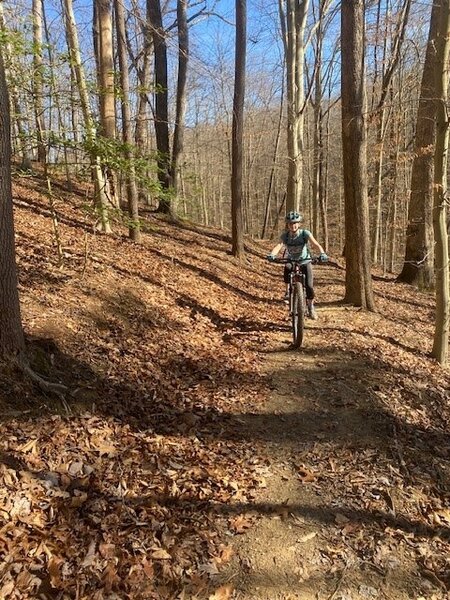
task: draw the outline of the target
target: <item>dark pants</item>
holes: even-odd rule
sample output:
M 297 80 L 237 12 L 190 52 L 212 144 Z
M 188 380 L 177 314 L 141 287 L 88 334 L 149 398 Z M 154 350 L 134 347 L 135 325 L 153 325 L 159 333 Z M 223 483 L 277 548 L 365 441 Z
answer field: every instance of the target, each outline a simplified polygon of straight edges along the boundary
M 313 272 L 311 263 L 304 264 L 300 267 L 301 271 L 305 274 L 306 296 L 307 300 L 313 300 L 315 296 L 313 285 Z M 289 276 L 291 272 L 292 268 L 292 263 L 286 263 L 284 270 L 284 282 L 289 284 Z

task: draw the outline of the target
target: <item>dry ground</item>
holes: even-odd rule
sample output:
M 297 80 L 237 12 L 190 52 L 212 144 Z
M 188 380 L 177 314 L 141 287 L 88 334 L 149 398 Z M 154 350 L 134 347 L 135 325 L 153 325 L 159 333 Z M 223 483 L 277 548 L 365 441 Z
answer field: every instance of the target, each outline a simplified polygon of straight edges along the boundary
M 278 267 L 265 263 L 266 246 L 249 241 L 247 261 L 241 266 L 228 255 L 229 241 L 223 232 L 148 217 L 142 247 L 130 243 L 119 225 L 113 237 L 94 236 L 83 190 L 73 194 L 55 185 L 59 226 L 65 252 L 63 264 L 58 266 L 50 217 L 40 178 L 15 179 L 14 195 L 23 318 L 34 368 L 45 376 L 68 386 L 64 397 L 47 396 L 6 365 L 0 372 L 0 398 L 2 411 L 0 521 L 0 598 L 155 599 L 294 599 L 349 600 L 378 598 L 447 599 L 450 587 L 449 545 L 449 374 L 428 358 L 433 335 L 433 297 L 381 277 L 374 282 L 379 313 L 368 314 L 339 303 L 343 293 L 343 272 L 333 267 L 316 268 L 320 320 L 309 323 L 303 350 L 292 352 Z

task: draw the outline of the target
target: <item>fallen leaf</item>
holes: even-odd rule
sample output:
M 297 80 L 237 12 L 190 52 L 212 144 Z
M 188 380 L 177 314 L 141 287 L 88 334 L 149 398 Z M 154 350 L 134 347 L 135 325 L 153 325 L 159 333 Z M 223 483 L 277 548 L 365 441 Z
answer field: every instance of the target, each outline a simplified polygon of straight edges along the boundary
M 315 473 L 303 465 L 301 465 L 298 469 L 298 476 L 303 483 L 307 483 L 315 481 L 317 478 Z
M 349 520 L 346 516 L 341 513 L 337 513 L 335 516 L 335 521 L 337 525 L 342 526 L 346 525 L 349 521 Z
M 151 557 L 152 558 L 156 560 L 168 560 L 172 558 L 172 556 L 165 550 L 161 548 L 159 548 L 152 552 Z
M 222 586 L 216 590 L 214 594 L 209 596 L 209 600 L 230 600 L 233 592 L 233 588 L 232 584 L 229 584 Z
M 17 450 L 22 452 L 24 453 L 31 452 L 32 454 L 36 454 L 37 452 L 37 448 L 36 448 L 38 440 L 36 439 L 32 439 L 23 445 L 17 448 Z
M 239 515 L 230 521 L 230 529 L 235 532 L 239 534 L 243 533 L 253 525 L 253 521 L 243 515 Z
M 303 543 L 311 540 L 315 538 L 317 534 L 317 532 L 311 532 L 307 534 L 306 534 L 298 539 L 297 541 Z
M 214 559 L 217 565 L 220 565 L 228 563 L 231 559 L 234 553 L 234 550 L 232 546 L 225 546 L 221 545 L 219 555 Z

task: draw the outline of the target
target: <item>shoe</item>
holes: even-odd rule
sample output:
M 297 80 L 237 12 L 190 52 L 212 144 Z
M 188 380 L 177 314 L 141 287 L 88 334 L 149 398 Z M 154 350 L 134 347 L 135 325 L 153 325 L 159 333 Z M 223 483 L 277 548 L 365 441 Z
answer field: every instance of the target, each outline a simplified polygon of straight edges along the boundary
M 312 302 L 308 302 L 308 316 L 313 320 L 317 320 L 318 317 L 313 303 Z

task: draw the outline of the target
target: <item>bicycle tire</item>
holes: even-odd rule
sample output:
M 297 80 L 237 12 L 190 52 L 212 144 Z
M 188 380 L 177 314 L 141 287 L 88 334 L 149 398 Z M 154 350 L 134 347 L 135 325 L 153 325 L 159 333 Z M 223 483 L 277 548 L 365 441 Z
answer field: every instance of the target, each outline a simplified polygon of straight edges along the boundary
M 300 348 L 303 342 L 305 315 L 305 306 L 304 291 L 300 282 L 295 282 L 293 287 L 292 296 L 292 322 L 293 344 L 293 348 Z

